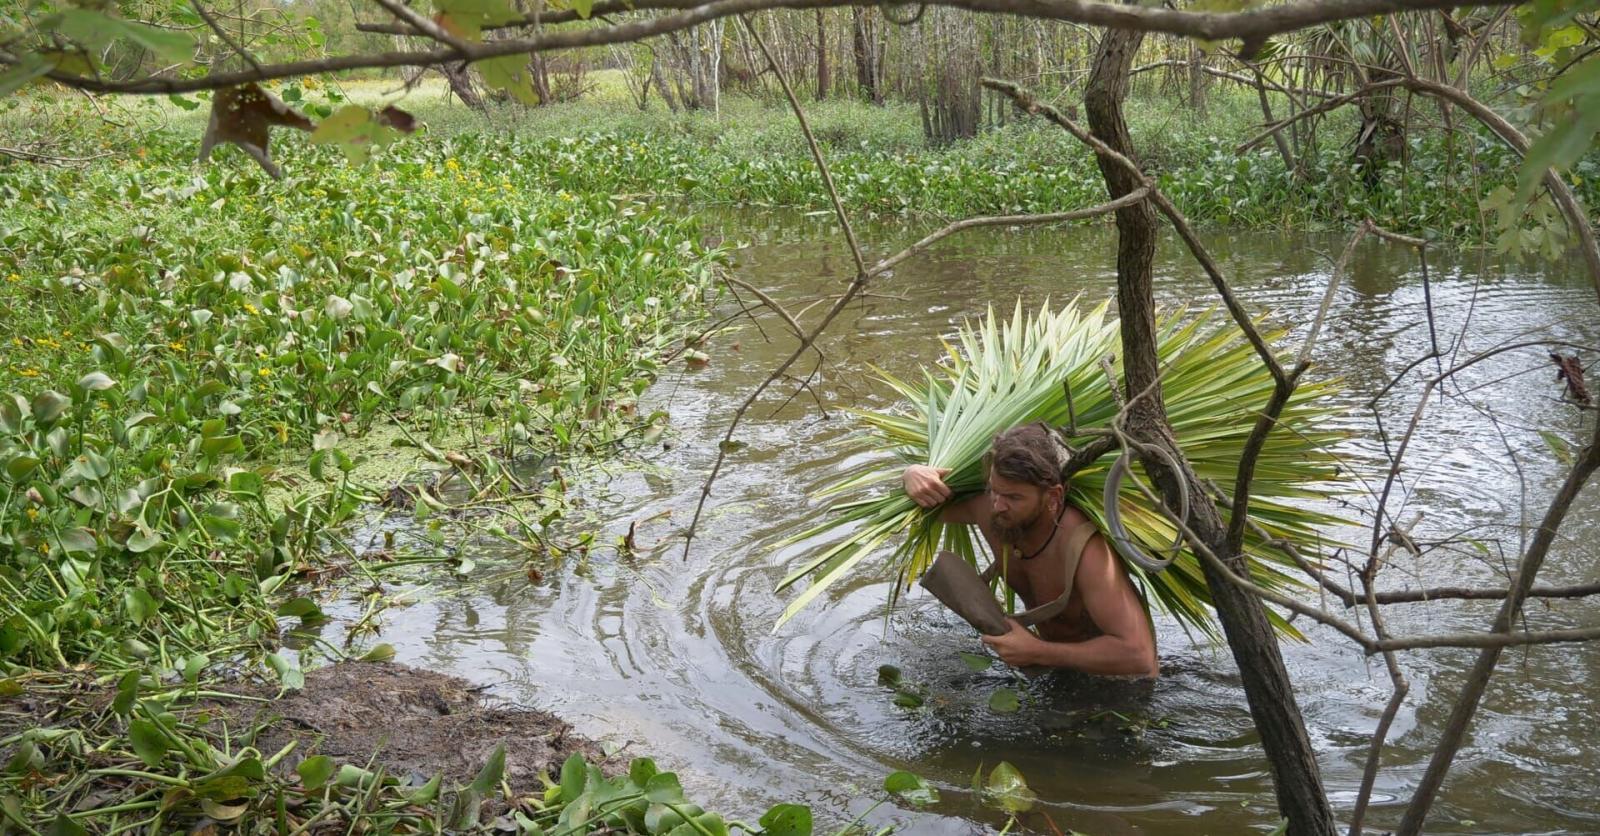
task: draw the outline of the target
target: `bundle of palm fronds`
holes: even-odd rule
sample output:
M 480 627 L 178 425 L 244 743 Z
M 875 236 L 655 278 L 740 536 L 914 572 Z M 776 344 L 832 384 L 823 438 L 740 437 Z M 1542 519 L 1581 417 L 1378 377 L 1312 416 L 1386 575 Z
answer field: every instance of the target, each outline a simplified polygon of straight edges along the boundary
M 982 459 L 996 433 L 1032 421 L 1068 425 L 1067 381 L 1077 428 L 1106 428 L 1118 409 L 1100 358 L 1119 356 L 1118 326 L 1103 304 L 1084 313 L 1073 303 L 1025 317 L 1020 304 L 1008 323 L 991 312 L 978 326 L 963 328 L 945 360 L 916 386 L 880 372 L 910 405 L 904 413 L 857 412 L 869 430 L 849 441 L 864 452 L 892 452 L 904 462 L 951 468 L 945 480 L 958 499 L 985 488 Z M 1177 312 L 1163 317 L 1158 330 L 1163 392 L 1174 435 L 1199 476 L 1230 488 L 1243 447 L 1272 390 L 1272 378 L 1235 327 L 1218 316 Z M 780 625 L 890 541 L 899 540 L 891 558 L 898 577 L 894 595 L 925 571 L 943 547 L 976 561 L 970 528 L 940 523 L 937 510 L 920 509 L 899 487 L 899 469 L 871 455 L 818 495 L 837 497 L 892 478 L 895 488 L 887 495 L 834 504 L 825 522 L 792 538 L 794 542 L 847 526 L 850 532 L 787 576 L 777 587 L 780 591 L 808 577 L 812 583 L 786 607 Z M 1249 512 L 1262 531 L 1294 542 L 1307 557 L 1319 553 L 1319 528 L 1342 521 L 1290 502 L 1328 496 L 1337 490 L 1337 469 L 1329 449 L 1342 435 L 1326 426 L 1336 409 L 1328 404 L 1328 384 L 1303 384 L 1284 410 L 1257 463 Z M 1126 563 L 1147 604 L 1152 600 L 1186 626 L 1215 636 L 1208 593 L 1197 556 L 1185 549 L 1166 571 L 1154 575 Z M 1172 547 L 1175 529 L 1128 478 L 1121 486 L 1120 515 L 1129 534 L 1153 554 Z M 1067 498 L 1105 531 L 1104 484 L 1114 456 L 1107 456 L 1077 474 L 1068 487 Z M 1252 531 L 1245 543 L 1251 574 L 1262 587 L 1281 588 L 1298 583 L 1284 569 L 1293 563 Z M 1278 620 L 1280 631 L 1297 637 L 1292 627 Z M 1267 334 L 1272 343 L 1284 334 Z

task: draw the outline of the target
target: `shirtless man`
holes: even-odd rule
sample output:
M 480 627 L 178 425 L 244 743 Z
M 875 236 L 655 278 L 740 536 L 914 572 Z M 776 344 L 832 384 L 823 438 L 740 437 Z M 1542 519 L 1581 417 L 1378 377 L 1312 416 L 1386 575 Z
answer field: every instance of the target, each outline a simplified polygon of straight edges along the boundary
M 1081 548 L 1064 611 L 1038 624 L 1038 636 L 1012 618 L 1008 635 L 982 637 L 1004 662 L 1017 668 L 1036 665 L 1070 668 L 1090 674 L 1153 677 L 1159 672 L 1151 624 L 1125 568 L 1083 513 L 1065 503 L 1055 437 L 1042 423 L 1016 427 L 995 437 L 988 457 L 988 490 L 945 506 L 940 518 L 946 523 L 977 524 L 998 560 L 1003 555 L 1004 580 L 1031 609 L 1058 599 L 1066 589 L 1072 548 Z M 941 479 L 949 471 L 913 464 L 901 476 L 907 494 L 924 509 L 950 501 L 953 492 Z

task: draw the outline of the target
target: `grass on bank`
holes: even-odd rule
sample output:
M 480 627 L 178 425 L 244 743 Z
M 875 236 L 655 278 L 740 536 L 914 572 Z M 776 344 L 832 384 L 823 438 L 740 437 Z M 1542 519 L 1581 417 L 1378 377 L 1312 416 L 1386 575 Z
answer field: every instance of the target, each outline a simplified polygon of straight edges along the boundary
M 1136 82 L 1126 110 L 1140 158 L 1182 210 L 1197 222 L 1234 227 L 1346 228 L 1367 218 L 1393 230 L 1468 243 L 1488 243 L 1501 234 L 1482 202 L 1498 187 L 1513 184 L 1518 160 L 1495 139 L 1471 125 L 1449 136 L 1419 120 L 1404 159 L 1369 172 L 1351 155 L 1358 124 L 1354 110 L 1337 110 L 1321 123 L 1317 147 L 1298 176 L 1288 171 L 1271 142 L 1239 156 L 1233 147 L 1260 130 L 1261 112 L 1253 91 L 1221 83 L 1211 89 L 1204 115 L 1174 101 L 1153 73 Z M 575 167 L 549 182 L 554 185 L 676 197 L 699 202 L 827 209 L 827 201 L 794 119 L 780 101 L 726 92 L 719 111 L 669 112 L 655 99 L 644 112 L 628 102 L 617 70 L 590 72 L 594 89 L 586 99 L 533 109 L 497 104 L 482 116 L 453 101 L 440 81 L 430 80 L 402 98 L 394 82 L 380 80 L 314 81 L 299 91 L 302 102 L 327 104 L 339 95 L 366 103 L 397 101 L 425 121 L 429 135 L 411 141 L 429 142 L 445 137 L 501 142 L 515 156 L 570 155 L 572 146 L 583 146 Z M 826 148 L 844 201 L 854 211 L 887 216 L 950 218 L 982 214 L 1058 211 L 1103 201 L 1104 185 L 1089 153 L 1064 132 L 1039 120 L 1017 119 L 950 146 L 930 147 L 922 137 L 920 116 L 913 102 L 874 107 L 858 101 L 836 99 L 805 104 L 815 133 Z M 92 154 L 126 138 L 129 130 L 86 119 L 83 102 L 33 94 L 0 117 L 22 137 L 60 138 L 61 153 Z M 186 111 L 164 98 L 113 100 L 111 116 L 130 125 L 162 124 L 143 136 L 158 145 L 195 146 L 205 117 L 204 98 L 189 97 Z M 1578 162 L 1570 178 L 1588 206 L 1600 205 L 1600 154 Z M 606 153 L 629 142 L 643 147 L 629 155 Z M 279 144 L 298 148 L 305 139 L 286 132 Z M 607 167 L 582 169 L 595 153 Z M 1055 96 L 1059 105 L 1072 105 L 1071 96 Z

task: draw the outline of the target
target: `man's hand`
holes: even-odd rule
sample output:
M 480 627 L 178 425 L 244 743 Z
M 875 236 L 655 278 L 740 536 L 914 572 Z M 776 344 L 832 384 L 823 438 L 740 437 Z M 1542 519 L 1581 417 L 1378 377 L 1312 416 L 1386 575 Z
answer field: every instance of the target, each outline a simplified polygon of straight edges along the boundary
M 1002 661 L 1013 667 L 1023 667 L 1040 664 L 1041 660 L 1037 650 L 1045 642 L 1014 619 L 1007 619 L 1011 631 L 1001 636 L 982 636 L 982 641 L 996 652 Z
M 922 508 L 932 508 L 949 500 L 953 494 L 950 489 L 943 481 L 943 477 L 951 471 L 947 468 L 936 468 L 925 465 L 911 465 L 903 473 L 902 480 L 905 493 Z

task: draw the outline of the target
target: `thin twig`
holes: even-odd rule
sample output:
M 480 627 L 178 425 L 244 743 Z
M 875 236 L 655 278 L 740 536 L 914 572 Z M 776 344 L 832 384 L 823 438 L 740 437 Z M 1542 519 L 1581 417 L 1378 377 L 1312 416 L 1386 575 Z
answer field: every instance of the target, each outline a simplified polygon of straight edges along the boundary
M 734 434 L 746 412 L 774 381 L 780 379 L 800 356 L 813 346 L 816 340 L 859 292 L 863 290 L 869 279 L 864 259 L 835 188 L 825 160 L 806 119 L 804 113 L 785 76 L 761 36 L 745 17 L 741 16 L 740 21 L 762 52 L 780 83 L 790 103 L 834 207 L 857 269 L 855 278 L 813 329 L 802 337 L 798 346 L 767 378 L 750 393 L 735 411 L 724 435 L 711 470 L 702 486 L 693 517 L 685 533 L 684 556 L 687 560 L 694 535 L 712 487 L 723 465 Z
M 198 0 L 190 0 L 190 4 L 217 36 L 257 72 L 261 74 L 265 72 L 262 66 L 253 55 L 243 48 L 215 19 Z

